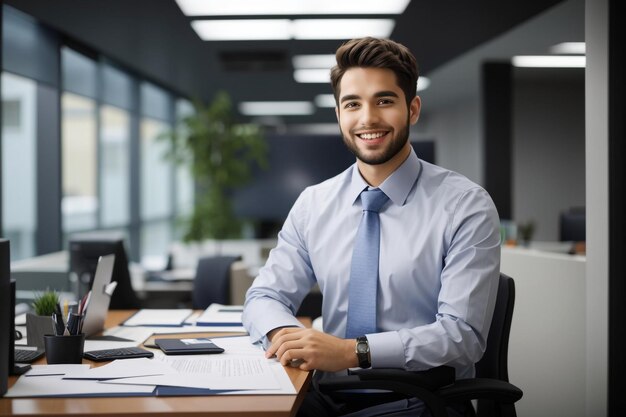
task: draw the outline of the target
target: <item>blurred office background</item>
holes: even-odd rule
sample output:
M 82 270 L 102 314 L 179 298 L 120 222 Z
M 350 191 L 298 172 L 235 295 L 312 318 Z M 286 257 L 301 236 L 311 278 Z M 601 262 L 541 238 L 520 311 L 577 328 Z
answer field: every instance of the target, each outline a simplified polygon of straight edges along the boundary
M 256 223 L 248 237 L 272 237 L 301 188 L 341 171 L 352 159 L 340 144 L 328 79 L 328 58 L 347 35 L 328 35 L 320 20 L 324 15 L 295 16 L 296 11 L 283 11 L 292 22 L 306 17 L 316 19 L 313 34 L 292 34 L 283 40 L 203 40 L 200 23 L 226 23 L 240 12 L 230 9 L 207 17 L 219 2 L 133 1 L 107 1 L 106 6 L 94 1 L 25 1 L 5 1 L 3 8 L 3 51 L 2 232 L 12 243 L 12 259 L 21 259 L 62 249 L 71 233 L 94 230 L 120 230 L 127 235 L 132 260 L 149 262 L 165 255 L 170 242 L 181 237 L 176 220 L 189 214 L 194 201 L 194 187 L 188 168 L 173 165 L 162 158 L 169 144 L 156 138 L 171 127 L 176 119 L 193 111 L 191 100 L 210 102 L 218 90 L 229 92 L 239 120 L 259 124 L 277 145 L 270 147 L 272 164 L 265 180 L 276 185 L 271 199 L 277 207 L 261 212 L 250 202 L 253 194 L 235 196 L 238 214 Z M 502 219 L 535 224 L 534 241 L 559 241 L 559 215 L 573 207 L 585 207 L 584 88 L 584 1 L 541 0 L 508 5 L 485 2 L 450 6 L 442 2 L 397 1 L 389 2 L 390 9 L 365 14 L 369 3 L 358 5 L 359 15 L 331 13 L 331 18 L 371 19 L 383 27 L 361 22 L 353 36 L 370 34 L 390 37 L 411 47 L 420 63 L 423 109 L 420 121 L 411 131 L 411 141 L 429 149 L 423 158 L 462 173 L 487 188 L 496 201 Z M 577 68 L 519 67 L 512 59 L 520 54 L 583 59 Z M 297 152 L 299 139 L 303 150 L 317 139 L 334 159 L 319 159 L 316 150 Z M 281 169 L 286 154 L 300 170 Z M 578 44 L 578 51 L 558 51 L 565 43 Z M 316 69 L 322 76 L 316 80 L 300 79 Z M 348 23 L 332 22 L 330 28 L 343 29 Z M 193 10 L 195 4 L 206 4 L 209 11 Z M 288 174 L 290 183 L 275 181 Z M 271 109 L 270 105 L 287 104 L 281 109 Z M 316 174 L 314 165 L 326 165 Z M 314 39 L 321 34 L 332 39 Z M 322 63 L 309 62 L 321 57 Z M 244 35 L 259 35 L 251 30 Z
M 416 54 L 423 79 L 418 88 L 424 106 L 419 122 L 411 129 L 410 140 L 423 158 L 461 173 L 485 187 L 493 197 L 503 222 L 503 238 L 511 243 L 530 245 L 526 252 L 503 252 L 503 268 L 527 265 L 524 256 L 542 257 L 545 251 L 567 257 L 541 272 L 562 270 L 561 261 L 572 267 L 577 281 L 547 334 L 561 328 L 574 307 L 577 320 L 568 325 L 572 338 L 563 338 L 557 347 L 576 345 L 568 363 L 579 362 L 575 370 L 565 362 L 561 368 L 572 385 L 562 391 L 573 415 L 591 415 L 607 407 L 607 380 L 615 381 L 607 366 L 609 286 L 614 297 L 624 296 L 623 282 L 611 279 L 620 255 L 623 203 L 617 196 L 622 173 L 610 159 L 623 155 L 623 145 L 608 140 L 624 130 L 607 120 L 609 102 L 612 114 L 620 114 L 607 86 L 623 93 L 623 85 L 608 75 L 609 36 L 617 38 L 608 10 L 616 0 L 536 0 L 520 2 L 393 1 L 313 2 L 321 9 L 304 11 L 290 9 L 292 2 L 250 2 L 241 12 L 231 7 L 236 1 L 133 0 L 5 0 L 2 5 L 2 116 L 0 190 L 0 235 L 11 240 L 11 255 L 14 262 L 65 250 L 74 233 L 96 231 L 120 232 L 124 237 L 130 260 L 149 269 L 165 268 L 168 254 L 181 252 L 181 220 L 190 215 L 196 197 L 193 179 L 187 166 L 176 166 L 162 158 L 169 145 L 157 137 L 175 126 L 176 120 L 193 112 L 192 100 L 211 101 L 219 90 L 229 92 L 238 121 L 260 125 L 270 146 L 270 170 L 257 172 L 252 183 L 232 196 L 237 213 L 247 222 L 240 242 L 206 243 L 205 250 L 241 254 L 248 267 L 259 267 L 294 198 L 306 186 L 341 171 L 353 159 L 341 145 L 328 80 L 328 57 L 344 39 L 366 35 L 389 37 L 406 45 Z M 277 19 L 269 26 L 286 28 L 287 34 L 268 34 L 262 40 L 241 39 L 242 35 L 261 35 L 257 20 Z M 545 306 L 551 306 L 568 282 L 562 281 L 546 290 Z M 349 29 L 351 21 L 337 22 L 338 18 L 374 20 L 356 22 L 356 32 L 332 35 L 331 28 Z M 225 26 L 230 20 L 244 20 L 244 26 L 228 39 Z M 521 351 L 537 336 L 523 334 L 511 337 Z M 525 316 L 520 306 L 521 327 L 533 327 L 536 316 Z M 626 317 L 619 303 L 611 303 L 612 317 Z M 520 415 L 534 414 L 530 400 L 522 405 Z M 202 248 L 196 246 L 185 253 L 196 261 Z M 535 280 L 528 291 L 541 292 L 543 283 Z M 523 373 L 527 357 L 510 368 Z M 530 225 L 533 232 L 529 242 L 520 233 Z M 357 13 L 337 7 L 357 3 Z M 613 342 L 624 348 L 623 330 Z M 270 189 L 272 197 L 261 200 L 258 193 Z M 275 3 L 281 8 L 261 16 Z M 556 347 L 547 360 L 558 360 Z M 313 36 L 298 30 L 313 27 Z M 586 240 L 586 248 L 570 244 Z M 194 8 L 205 3 L 207 11 Z

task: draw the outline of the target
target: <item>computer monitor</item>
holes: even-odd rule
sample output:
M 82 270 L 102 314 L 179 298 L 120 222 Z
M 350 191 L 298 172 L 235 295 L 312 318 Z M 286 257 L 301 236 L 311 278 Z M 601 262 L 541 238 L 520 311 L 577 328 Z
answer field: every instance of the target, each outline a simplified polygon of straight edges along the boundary
M 92 233 L 73 236 L 69 242 L 70 268 L 71 280 L 77 284 L 77 295 L 79 299 L 91 289 L 99 257 L 114 253 L 115 259 L 112 281 L 117 281 L 117 286 L 111 298 L 110 309 L 134 309 L 142 307 L 140 301 L 132 287 L 128 265 L 128 259 L 124 246 L 124 239 L 122 235 L 115 233 Z
M 582 242 L 586 241 L 586 215 L 584 207 L 578 207 L 576 208 L 572 208 L 560 214 L 560 240 L 563 241 Z

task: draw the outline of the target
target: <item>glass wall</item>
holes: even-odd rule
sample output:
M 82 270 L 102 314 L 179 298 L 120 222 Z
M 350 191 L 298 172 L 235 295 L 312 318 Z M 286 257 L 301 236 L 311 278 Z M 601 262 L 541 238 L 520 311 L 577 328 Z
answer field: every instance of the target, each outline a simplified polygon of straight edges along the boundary
M 170 147 L 168 141 L 161 136 L 172 127 L 170 121 L 172 105 L 169 94 L 165 91 L 150 83 L 140 83 L 140 97 L 142 118 L 140 124 L 140 189 L 140 214 L 142 222 L 141 229 L 141 262 L 152 268 L 159 268 L 166 258 L 169 244 L 172 239 L 172 225 L 174 204 L 173 181 L 174 170 L 171 163 L 165 159 Z
M 175 117 L 192 111 L 191 104 L 158 85 L 144 80 L 141 74 L 133 73 L 75 39 L 69 41 L 73 46 L 64 45 L 66 38 L 26 14 L 4 4 L 2 18 L 2 173 L 2 209 L 1 216 L 2 236 L 11 239 L 12 260 L 20 259 L 62 249 L 72 233 L 99 230 L 119 231 L 125 234 L 131 259 L 144 261 L 148 267 L 164 265 L 169 246 L 177 234 L 174 230 L 177 216 L 190 213 L 193 202 L 194 186 L 188 167 L 175 167 L 165 156 L 169 149 L 169 142 L 160 136 L 172 128 Z
M 5 72 L 1 74 L 2 106 L 2 187 L 3 194 L 2 205 L 2 223 L 3 237 L 11 240 L 11 259 L 21 259 L 35 255 L 36 209 L 37 166 L 36 161 L 36 133 L 37 128 L 36 87 L 35 81 Z
M 64 93 L 62 97 L 62 133 L 62 224 L 64 234 L 80 231 L 92 230 L 97 227 L 98 196 L 97 187 L 97 175 L 98 169 L 97 148 L 96 105 L 94 100 L 69 93 Z
M 101 153 L 100 176 L 100 225 L 105 228 L 118 227 L 127 227 L 130 222 L 130 116 L 127 111 L 111 106 L 103 105 L 100 110 L 100 149 Z
M 191 170 L 191 161 L 187 161 L 187 163 L 180 165 L 176 168 L 176 183 L 175 210 L 177 219 L 174 230 L 174 237 L 180 240 L 185 231 L 182 223 L 191 216 L 193 210 L 194 198 L 194 183 Z M 190 101 L 182 99 L 176 101 L 176 120 L 181 120 L 185 117 L 193 114 L 194 109 Z

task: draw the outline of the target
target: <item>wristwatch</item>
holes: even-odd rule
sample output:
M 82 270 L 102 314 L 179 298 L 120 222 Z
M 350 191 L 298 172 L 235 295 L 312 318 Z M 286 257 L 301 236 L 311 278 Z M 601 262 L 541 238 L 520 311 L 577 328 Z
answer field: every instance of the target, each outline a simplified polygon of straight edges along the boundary
M 368 341 L 366 336 L 361 336 L 356 338 L 355 352 L 357 356 L 359 364 L 359 367 L 364 369 L 371 367 L 370 354 L 370 350 Z

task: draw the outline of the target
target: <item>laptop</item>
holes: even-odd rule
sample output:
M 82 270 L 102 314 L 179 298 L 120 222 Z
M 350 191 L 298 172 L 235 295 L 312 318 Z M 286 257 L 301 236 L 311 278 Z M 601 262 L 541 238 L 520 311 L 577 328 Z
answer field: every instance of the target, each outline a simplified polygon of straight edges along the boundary
M 111 291 L 105 291 L 111 282 L 112 278 L 115 259 L 115 255 L 111 254 L 99 258 L 92 286 L 90 299 L 86 311 L 82 329 L 84 334 L 88 337 L 104 330 L 104 325 L 108 312 L 109 306 L 111 299 Z

